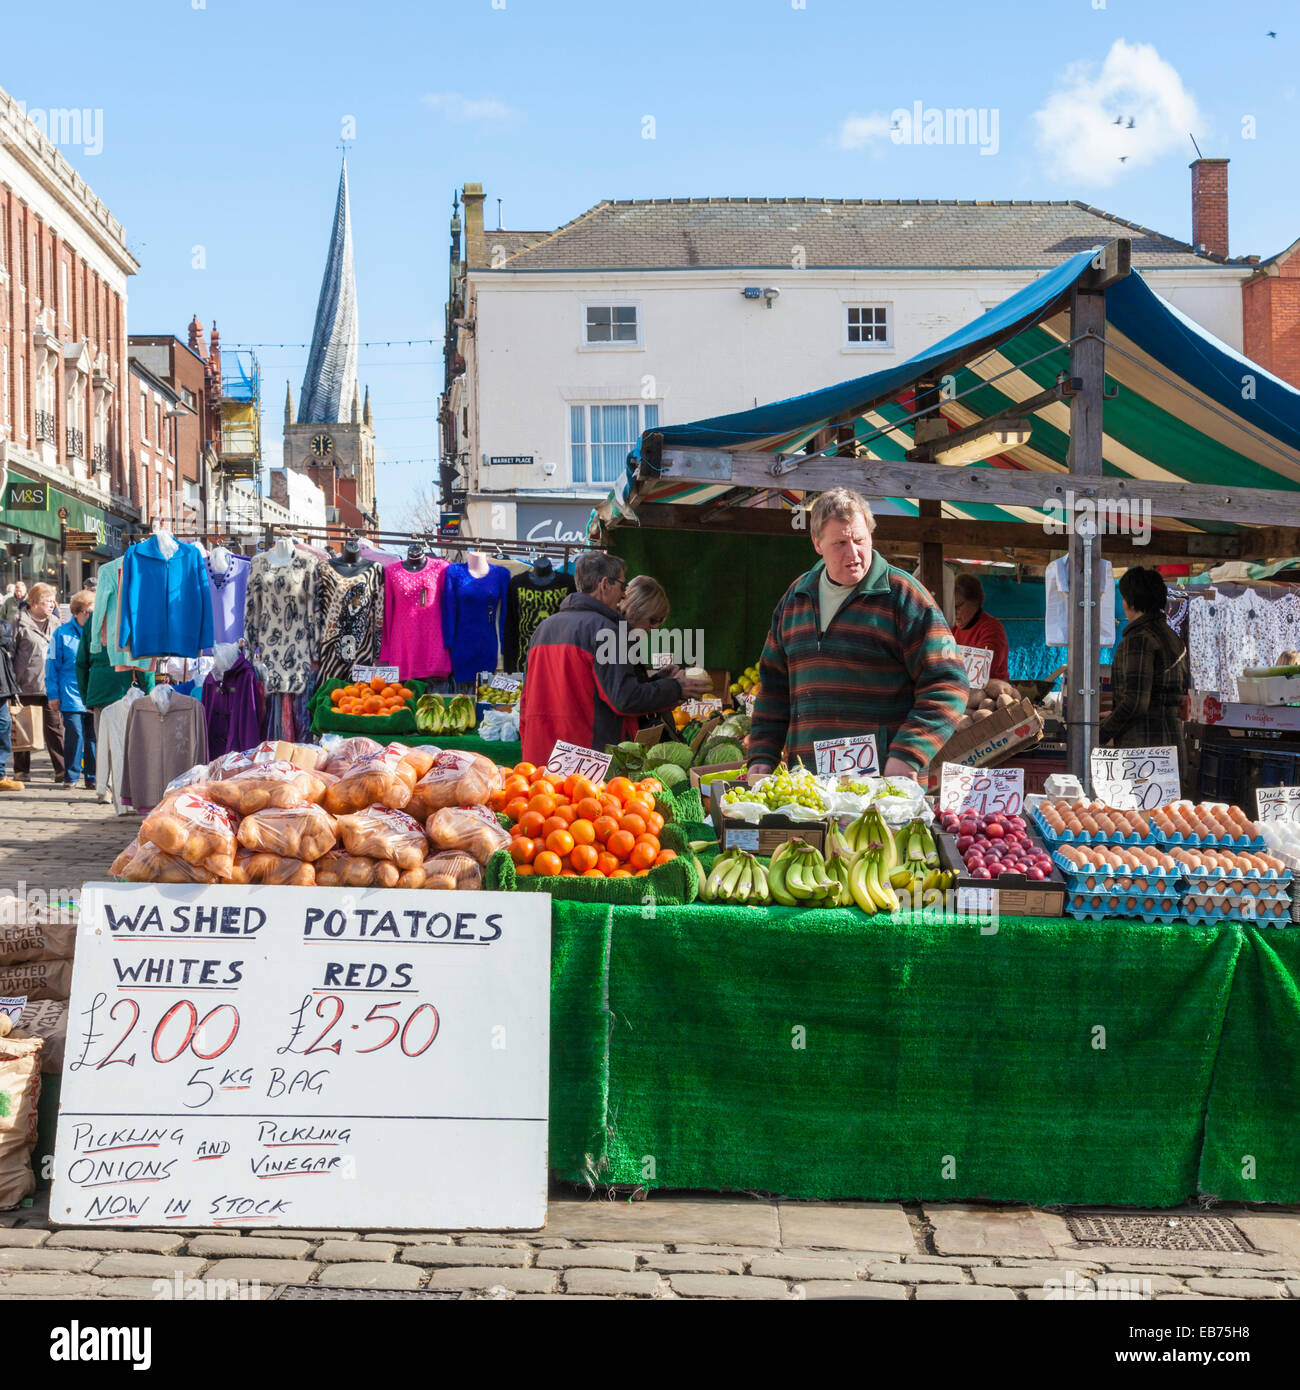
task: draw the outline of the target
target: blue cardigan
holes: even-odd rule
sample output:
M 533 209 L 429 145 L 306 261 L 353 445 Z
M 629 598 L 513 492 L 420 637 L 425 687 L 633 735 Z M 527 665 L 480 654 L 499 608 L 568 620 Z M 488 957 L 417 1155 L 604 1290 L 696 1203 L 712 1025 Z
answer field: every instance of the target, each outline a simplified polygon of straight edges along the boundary
M 80 642 L 82 629 L 74 618 L 55 629 L 47 651 L 45 674 L 47 698 L 60 701 L 62 713 L 86 713 L 87 708 L 83 701 L 76 672 L 76 657 Z
M 205 556 L 195 545 L 178 542 L 171 558 L 165 559 L 156 535 L 128 549 L 124 558 L 120 588 L 121 625 L 118 644 L 137 658 L 164 656 L 194 657 L 213 644 L 213 610 Z

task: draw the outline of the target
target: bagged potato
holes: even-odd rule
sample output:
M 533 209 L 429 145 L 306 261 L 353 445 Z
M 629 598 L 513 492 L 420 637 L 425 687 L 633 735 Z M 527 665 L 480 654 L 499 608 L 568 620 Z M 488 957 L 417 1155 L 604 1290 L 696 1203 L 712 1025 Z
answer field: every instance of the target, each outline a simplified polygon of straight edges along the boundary
M 42 1000 L 29 1002 L 21 1014 L 13 1036 L 24 1034 L 31 1038 L 43 1040 L 44 1045 L 40 1053 L 40 1071 L 46 1074 L 62 1073 L 66 1040 L 67 1019 L 69 1005 L 67 1000 Z
M 426 871 L 424 865 L 420 864 L 411 869 L 402 871 L 395 887 L 402 889 L 423 889 L 426 885 Z
M 324 769 L 340 777 L 358 762 L 382 752 L 383 746 L 371 738 L 364 736 L 356 736 L 341 740 L 331 745 L 328 751 L 328 759 Z
M 447 750 L 438 755 L 416 785 L 407 807 L 408 813 L 423 822 L 435 811 L 451 806 L 484 805 L 496 787 L 499 769 L 488 759 L 475 753 Z
M 318 805 L 309 804 L 304 806 L 283 808 L 269 807 L 244 818 L 238 827 L 238 843 L 248 850 L 264 852 L 290 859 L 309 862 L 318 859 L 336 844 L 337 836 L 333 818 Z
M 300 886 L 315 886 L 316 880 L 313 865 L 300 859 L 269 852 L 257 852 L 242 848 L 236 853 L 234 881 L 240 883 Z
M 198 790 L 212 779 L 208 764 L 197 764 L 168 782 L 165 787 L 163 793 L 164 798 L 173 793 L 186 789 Z
M 359 760 L 340 776 L 338 781 L 326 788 L 323 801 L 326 810 L 337 816 L 358 812 L 377 803 L 399 811 L 408 804 L 415 781 L 412 768 L 402 763 L 402 753 L 389 748 Z
M 511 837 L 501 826 L 492 813 L 484 806 L 445 807 L 432 814 L 427 820 L 426 829 L 430 841 L 439 849 L 464 851 L 482 866 L 496 849 L 509 847 Z
M 179 857 L 165 852 L 152 843 L 145 843 L 140 845 L 121 873 L 126 882 L 211 883 L 234 880 L 234 855 L 229 856 L 229 865 L 221 876 L 200 865 L 191 864 Z
M 140 848 L 138 839 L 127 845 L 116 857 L 110 867 L 110 876 L 115 879 L 122 879 L 125 875 L 126 868 Z
M 428 858 L 423 865 L 426 874 L 424 888 L 446 891 L 476 891 L 482 887 L 481 865 L 469 855 L 460 851 L 442 851 Z
M 401 762 L 411 769 L 416 783 L 427 773 L 442 750 L 432 745 L 420 745 L 406 748 L 401 757 Z
M 379 805 L 372 805 L 354 814 L 341 816 L 337 820 L 338 835 L 350 854 L 392 861 L 401 870 L 412 870 L 423 864 L 429 845 L 421 825 L 403 812 Z
M 211 799 L 243 816 L 254 814 L 268 807 L 286 808 L 321 802 L 328 785 L 327 779 L 319 774 L 298 768 L 288 761 L 280 760 L 252 766 L 223 780 L 210 783 L 208 789 Z
M 236 846 L 237 821 L 228 809 L 190 790 L 186 790 L 164 799 L 145 819 L 140 830 L 140 842 L 152 844 L 167 854 L 177 856 L 192 865 L 202 865 L 218 878 L 229 878 Z
M 389 888 L 397 886 L 402 871 L 390 861 L 352 855 L 336 849 L 329 852 L 313 865 L 317 886 L 344 887 L 362 887 L 375 886 Z
M 13 1029 L 8 1014 L 0 1015 L 0 1096 L 4 1102 L 0 1107 L 0 1210 L 8 1210 L 18 1206 L 35 1190 L 36 1180 L 30 1159 L 37 1137 L 43 1042 L 39 1037 L 29 1037 L 23 1029 Z
M 72 974 L 72 960 L 34 960 L 20 964 L 0 965 L 0 997 L 26 996 L 29 1000 L 64 999 L 69 998 Z
M 71 959 L 75 946 L 76 920 L 69 913 L 37 906 L 17 897 L 7 896 L 0 898 L 0 967 L 34 960 Z

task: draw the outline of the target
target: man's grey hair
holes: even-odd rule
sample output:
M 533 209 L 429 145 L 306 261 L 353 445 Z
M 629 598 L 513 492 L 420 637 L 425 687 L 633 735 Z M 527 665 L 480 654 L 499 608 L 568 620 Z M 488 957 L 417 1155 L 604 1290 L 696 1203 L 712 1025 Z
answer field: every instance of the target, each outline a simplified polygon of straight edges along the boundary
M 869 533 L 875 529 L 875 519 L 869 502 L 857 492 L 846 488 L 835 488 L 819 495 L 811 508 L 810 529 L 813 537 L 819 540 L 822 530 L 828 521 L 835 520 L 850 524 L 858 515 L 862 516 Z
M 575 563 L 574 575 L 577 592 L 584 594 L 593 594 L 603 580 L 621 580 L 625 572 L 625 562 L 619 557 L 600 551 L 589 551 L 581 555 Z

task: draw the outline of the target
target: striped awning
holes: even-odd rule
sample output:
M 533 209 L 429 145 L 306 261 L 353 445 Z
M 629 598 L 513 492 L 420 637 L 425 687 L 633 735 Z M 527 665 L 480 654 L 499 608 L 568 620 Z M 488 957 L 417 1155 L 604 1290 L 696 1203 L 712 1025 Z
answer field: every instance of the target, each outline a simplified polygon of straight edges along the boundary
M 1079 253 L 979 318 L 905 362 L 844 383 L 742 412 L 659 429 L 665 446 L 796 453 L 822 429 L 852 422 L 860 457 L 902 462 L 913 445 L 910 417 L 917 383 L 945 377 L 948 397 L 940 409 L 956 430 L 999 416 L 1028 414 L 1033 428 L 1028 443 L 975 466 L 1067 473 L 1071 406 L 1062 398 L 1025 413 L 1019 406 L 1053 386 L 1070 366 L 1069 293 L 1094 261 L 1095 249 Z M 1106 399 L 1103 411 L 1103 468 L 1112 477 L 1300 491 L 1300 391 L 1242 356 L 1155 294 L 1135 270 L 1106 289 Z M 629 459 L 626 477 L 594 515 L 609 525 L 633 517 L 639 500 L 694 505 L 715 501 L 731 490 L 727 484 L 685 484 L 641 476 L 639 443 Z M 1044 520 L 1036 508 L 943 502 L 943 516 L 976 520 Z M 1166 522 L 1167 528 L 1226 533 L 1238 529 L 1227 519 L 1199 518 Z M 893 498 L 883 510 L 916 515 L 917 503 Z

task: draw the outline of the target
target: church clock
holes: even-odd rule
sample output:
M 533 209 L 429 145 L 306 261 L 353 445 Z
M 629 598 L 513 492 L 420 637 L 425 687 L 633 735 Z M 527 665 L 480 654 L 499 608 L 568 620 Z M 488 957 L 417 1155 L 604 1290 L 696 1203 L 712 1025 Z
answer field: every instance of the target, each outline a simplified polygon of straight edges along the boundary
M 334 442 L 329 434 L 322 432 L 312 436 L 309 444 L 310 450 L 315 458 L 323 460 L 331 456 L 334 450 Z

